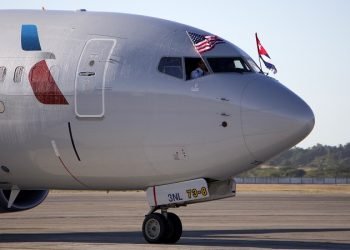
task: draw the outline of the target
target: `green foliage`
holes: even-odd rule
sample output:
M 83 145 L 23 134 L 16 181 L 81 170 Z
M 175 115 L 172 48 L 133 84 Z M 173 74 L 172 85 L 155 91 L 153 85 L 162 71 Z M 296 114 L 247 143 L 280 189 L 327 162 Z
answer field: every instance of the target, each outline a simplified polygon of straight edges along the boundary
M 282 153 L 272 159 L 264 164 L 264 167 L 259 167 L 241 174 L 240 177 L 350 177 L 350 143 L 346 144 L 347 145 L 331 146 L 318 144 L 310 148 L 304 149 L 296 147 Z

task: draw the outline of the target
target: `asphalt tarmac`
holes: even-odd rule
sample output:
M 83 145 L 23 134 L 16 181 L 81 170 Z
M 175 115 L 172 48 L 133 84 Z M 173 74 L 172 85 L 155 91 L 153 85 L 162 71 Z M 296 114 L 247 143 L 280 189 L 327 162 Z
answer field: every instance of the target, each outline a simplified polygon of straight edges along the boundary
M 148 210 L 144 192 L 112 192 L 108 194 L 100 192 L 80 192 L 67 191 L 51 193 L 45 202 L 37 208 L 25 212 L 8 214 L 0 214 L 0 249 L 82 249 L 86 250 L 95 249 L 350 249 L 350 194 L 314 194 L 291 192 L 240 192 L 237 197 L 223 200 L 193 205 L 171 210 L 178 214 L 182 220 L 184 230 L 182 238 L 176 245 L 150 245 L 145 242 L 142 236 L 141 229 L 144 215 Z

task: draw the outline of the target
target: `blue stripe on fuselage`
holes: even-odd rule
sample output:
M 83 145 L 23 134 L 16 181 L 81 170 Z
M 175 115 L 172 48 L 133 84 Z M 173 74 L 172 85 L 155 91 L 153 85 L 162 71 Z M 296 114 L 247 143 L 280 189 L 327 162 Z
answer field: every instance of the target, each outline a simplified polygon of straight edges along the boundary
M 25 24 L 27 25 L 22 25 L 21 36 L 21 41 L 22 49 L 26 51 L 41 51 L 41 48 L 39 39 L 38 35 L 37 26 L 35 25 L 29 24 Z

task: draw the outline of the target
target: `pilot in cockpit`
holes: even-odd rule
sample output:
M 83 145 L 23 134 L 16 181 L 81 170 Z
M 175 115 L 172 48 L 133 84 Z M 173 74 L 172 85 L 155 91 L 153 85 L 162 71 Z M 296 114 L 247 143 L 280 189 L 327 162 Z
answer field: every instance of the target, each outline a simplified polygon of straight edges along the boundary
M 208 74 L 208 70 L 206 66 L 202 60 L 199 60 L 197 64 L 197 68 L 192 71 L 190 77 L 191 75 L 191 79 L 195 79 L 203 76 Z

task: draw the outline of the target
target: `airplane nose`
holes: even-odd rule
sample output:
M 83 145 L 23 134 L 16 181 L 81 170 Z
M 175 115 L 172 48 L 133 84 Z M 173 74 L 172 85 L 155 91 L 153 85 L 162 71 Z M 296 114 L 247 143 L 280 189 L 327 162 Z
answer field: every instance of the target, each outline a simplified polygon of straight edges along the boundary
M 241 112 L 243 134 L 248 150 L 257 162 L 262 162 L 267 160 L 273 156 L 293 146 L 305 138 L 313 129 L 315 122 L 315 117 L 310 107 L 299 97 L 280 83 L 273 79 L 265 79 L 262 81 L 251 81 L 242 95 Z

